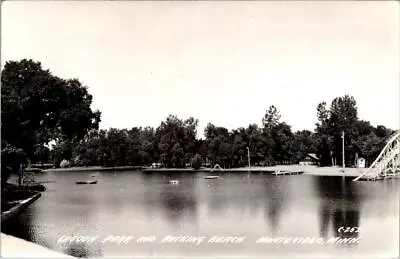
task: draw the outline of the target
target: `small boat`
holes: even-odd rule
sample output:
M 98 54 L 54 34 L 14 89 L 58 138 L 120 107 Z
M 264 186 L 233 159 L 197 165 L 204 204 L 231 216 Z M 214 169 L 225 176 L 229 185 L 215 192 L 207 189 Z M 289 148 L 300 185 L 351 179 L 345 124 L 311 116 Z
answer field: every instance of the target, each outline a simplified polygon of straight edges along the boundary
M 179 184 L 179 180 L 170 180 L 169 183 L 172 184 Z
M 221 176 L 209 175 L 207 176 L 205 176 L 204 179 L 219 179 L 220 177 Z
M 91 176 L 89 177 L 94 177 L 98 176 L 98 173 L 94 173 L 89 175 Z
M 297 175 L 305 173 L 302 171 L 283 171 L 277 170 L 273 173 L 271 174 L 274 175 Z
M 273 173 L 271 174 L 276 175 L 284 175 L 289 173 L 287 171 L 283 171 L 277 170 Z
M 98 181 L 97 180 L 95 181 L 76 181 L 76 184 L 97 184 Z

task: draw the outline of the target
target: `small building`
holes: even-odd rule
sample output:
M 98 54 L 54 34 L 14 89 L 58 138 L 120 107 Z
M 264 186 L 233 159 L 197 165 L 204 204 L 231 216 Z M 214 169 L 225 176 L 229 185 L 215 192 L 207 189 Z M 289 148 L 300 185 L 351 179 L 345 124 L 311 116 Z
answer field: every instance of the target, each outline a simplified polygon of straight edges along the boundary
M 162 164 L 160 163 L 152 163 L 151 168 L 161 168 Z
M 299 164 L 300 165 L 317 165 L 319 164 L 319 160 L 320 160 L 316 154 L 312 153 L 308 153 L 305 158 L 300 161 Z
M 365 158 L 358 158 L 357 161 L 357 168 L 365 168 L 365 162 L 366 164 Z

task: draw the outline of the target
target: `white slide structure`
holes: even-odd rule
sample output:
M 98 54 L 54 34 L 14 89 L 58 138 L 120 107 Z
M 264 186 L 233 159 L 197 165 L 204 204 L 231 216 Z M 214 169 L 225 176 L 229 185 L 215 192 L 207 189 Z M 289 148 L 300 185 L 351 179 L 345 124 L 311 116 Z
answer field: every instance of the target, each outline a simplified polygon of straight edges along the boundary
M 393 177 L 399 175 L 400 175 L 400 131 L 397 131 L 389 140 L 376 159 L 366 171 L 352 181 L 365 180 L 376 180 L 389 177 Z

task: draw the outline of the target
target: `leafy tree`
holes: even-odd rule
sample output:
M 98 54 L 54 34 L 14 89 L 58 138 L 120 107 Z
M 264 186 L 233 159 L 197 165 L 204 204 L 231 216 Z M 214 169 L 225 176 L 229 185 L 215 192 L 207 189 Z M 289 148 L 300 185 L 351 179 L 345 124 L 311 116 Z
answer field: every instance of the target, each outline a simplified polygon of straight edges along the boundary
M 218 164 L 223 167 L 227 167 L 231 166 L 232 159 L 231 158 L 232 146 L 230 140 L 230 136 L 229 132 L 226 128 L 222 127 L 217 127 L 213 124 L 209 123 L 206 128 L 204 133 L 206 138 L 205 143 L 207 151 L 207 156 L 211 161 L 212 165 Z
M 155 135 L 155 131 L 154 129 L 150 127 L 146 127 L 140 131 L 141 133 L 139 137 L 140 137 L 140 141 L 141 145 L 140 150 L 140 156 L 142 157 L 143 163 L 143 164 L 148 165 L 159 160 Z
M 279 123 L 281 116 L 279 112 L 275 106 L 273 105 L 271 105 L 266 112 L 266 113 L 262 121 L 264 126 L 270 128 L 277 125 Z
M 62 161 L 65 160 L 70 161 L 73 157 L 74 148 L 77 144 L 76 139 L 70 140 L 71 139 L 66 139 L 62 140 L 58 139 L 55 146 L 51 153 L 52 161 L 54 162 L 56 166 L 59 166 Z
M 305 158 L 308 153 L 317 153 L 317 145 L 318 145 L 314 134 L 310 131 L 306 130 L 301 130 L 303 131 L 298 131 L 294 133 L 293 148 L 294 154 L 295 155 L 291 158 L 297 163 L 303 159 Z
M 258 164 L 262 161 L 264 160 L 265 155 L 262 153 L 264 144 L 262 137 L 262 132 L 256 124 L 250 124 L 246 130 L 245 131 L 246 136 L 247 134 L 247 138 L 248 142 L 246 148 L 249 147 L 250 153 L 251 163 Z
M 316 142 L 316 151 L 320 158 L 320 165 L 327 166 L 332 164 L 332 154 L 331 150 L 333 149 L 333 141 L 331 135 L 330 137 L 331 132 L 329 122 L 330 115 L 330 111 L 326 107 L 326 102 L 320 102 L 317 107 L 317 117 L 318 121 L 316 124 L 317 128 L 316 129 L 316 136 L 315 134 Z
M 144 139 L 140 138 L 142 137 L 142 130 L 141 128 L 133 127 L 132 129 L 127 132 L 127 135 L 125 139 L 120 141 L 125 141 L 127 146 L 123 148 L 124 152 L 122 155 L 120 152 L 119 156 L 124 155 L 126 156 L 126 159 L 127 165 L 141 165 L 145 163 L 146 162 L 147 164 L 147 154 L 142 148 L 142 144 L 144 140 Z
M 345 133 L 344 145 L 345 151 L 345 159 L 347 167 L 355 164 L 356 155 L 365 157 L 370 164 L 375 159 L 384 145 L 384 141 L 391 135 L 392 131 L 380 125 L 375 129 L 369 122 L 358 119 L 358 115 L 356 103 L 354 97 L 346 95 L 342 97 L 336 97 L 332 102 L 329 110 L 326 109 L 326 102 L 320 103 L 317 107 L 317 115 L 318 121 L 316 131 L 316 138 L 318 141 L 318 152 L 321 157 L 321 165 L 331 165 L 332 160 L 337 161 L 340 165 L 342 161 L 342 132 Z
M 374 131 L 377 137 L 380 138 L 387 138 L 393 134 L 394 134 L 394 131 L 391 129 L 389 129 L 382 125 L 378 125 Z
M 271 131 L 272 135 L 273 142 L 272 155 L 273 159 L 278 162 L 290 162 L 293 160 L 294 154 L 293 147 L 294 137 L 290 126 L 283 122 L 282 122 L 273 127 Z
M 103 130 L 97 131 L 99 130 L 91 130 L 79 144 L 75 146 L 74 156 L 80 158 L 75 163 L 76 165 L 81 166 L 91 166 L 102 165 L 102 153 L 100 153 L 100 147 L 101 141 L 105 136 L 105 131 Z
M 10 61 L 6 63 L 1 73 L 2 94 L 1 99 L 1 104 L 2 114 L 1 118 L 2 130 L 2 146 L 9 145 L 22 150 L 26 155 L 29 160 L 35 159 L 40 151 L 37 149 L 43 149 L 44 144 L 48 143 L 52 140 L 57 140 L 59 143 L 65 140 L 82 139 L 90 129 L 97 128 L 100 120 L 100 111 L 94 111 L 90 108 L 92 97 L 84 86 L 76 79 L 71 79 L 65 80 L 51 74 L 49 70 L 42 69 L 41 63 L 30 60 L 24 59 L 20 61 Z
M 354 161 L 354 155 L 356 151 L 354 147 L 353 142 L 357 137 L 357 132 L 353 130 L 355 129 L 358 121 L 357 112 L 356 102 L 354 98 L 347 95 L 343 97 L 338 97 L 333 100 L 331 105 L 330 112 L 330 116 L 328 122 L 329 129 L 329 133 L 333 138 L 333 147 L 334 155 L 337 161 L 342 161 L 342 132 L 346 133 L 345 134 L 345 150 L 346 150 L 345 154 L 347 163 L 351 163 L 351 161 Z
M 319 156 L 320 160 L 320 165 L 323 166 L 328 166 L 332 165 L 332 162 L 335 161 L 332 155 L 333 153 L 330 147 L 332 146 L 332 142 L 331 137 L 325 134 L 320 134 L 316 136 L 317 140 L 316 139 L 317 144 L 316 148 L 318 156 Z
M 317 117 L 320 124 L 321 125 L 325 123 L 327 123 L 329 116 L 329 112 L 326 108 L 326 102 L 322 102 L 318 104 L 317 109 Z
M 49 161 L 50 161 L 50 149 L 44 145 L 38 145 L 35 150 L 33 158 L 33 161 L 40 163 L 45 163 Z
M 17 172 L 20 168 L 20 166 L 21 162 L 25 155 L 22 149 L 18 149 L 12 146 L 8 145 L 9 146 L 2 147 L 1 154 L 1 187 L 3 188 L 6 184 L 8 179 L 11 174 Z
M 200 154 L 195 154 L 195 155 L 192 159 L 192 164 L 191 162 L 193 169 L 199 169 L 202 165 L 202 158 Z
M 246 134 L 246 130 L 243 128 L 238 128 L 240 129 L 233 130 L 231 135 L 232 149 L 232 166 L 237 167 L 244 166 L 246 165 L 247 153 L 247 148 L 249 144 L 248 137 Z
M 275 144 L 272 133 L 272 129 L 267 127 L 264 127 L 262 130 L 262 136 L 261 134 L 262 142 L 262 147 L 261 151 L 264 157 L 264 164 L 268 165 L 272 165 L 276 163 L 273 157 L 273 154 L 274 142 Z
M 156 129 L 156 141 L 158 144 L 158 151 L 160 155 L 160 160 L 166 167 L 184 167 L 186 163 L 190 163 L 191 159 L 195 152 L 197 131 L 196 131 L 198 121 L 193 118 L 183 121 L 174 115 L 169 115 L 165 121 Z
M 266 164 L 287 163 L 295 161 L 295 151 L 293 150 L 294 144 L 295 139 L 290 126 L 286 123 L 280 121 L 281 115 L 277 108 L 272 104 L 267 111 L 262 121 L 264 126 L 261 134 L 260 149 L 260 154 L 262 154 L 266 163 Z
M 175 143 L 172 147 L 170 151 L 170 162 L 172 167 L 178 168 L 182 168 L 185 166 L 185 162 L 184 159 L 182 159 L 184 156 L 184 151 L 182 147 L 181 147 L 179 143 Z

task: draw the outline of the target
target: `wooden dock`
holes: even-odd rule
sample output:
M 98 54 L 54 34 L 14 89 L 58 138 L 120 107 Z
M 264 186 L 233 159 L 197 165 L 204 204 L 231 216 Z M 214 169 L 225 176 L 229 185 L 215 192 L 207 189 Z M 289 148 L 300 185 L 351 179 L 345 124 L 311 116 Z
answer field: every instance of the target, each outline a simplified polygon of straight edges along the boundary
M 185 168 L 146 168 L 141 171 L 147 173 L 162 173 L 175 172 L 179 172 L 184 173 L 182 172 L 193 173 L 197 172 L 216 173 L 250 173 L 264 173 L 262 172 L 269 173 L 273 173 L 274 171 L 270 169 L 266 168 L 265 169 L 259 168 L 231 168 L 223 169 L 203 168 L 199 169 Z
M 297 175 L 302 174 L 305 172 L 303 171 L 276 171 L 271 174 L 273 175 L 279 176 L 284 175 Z
M 379 181 L 385 179 L 382 177 L 361 177 L 361 178 L 357 180 L 359 181 Z

